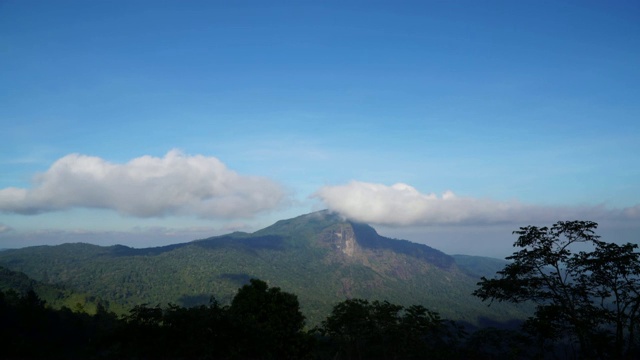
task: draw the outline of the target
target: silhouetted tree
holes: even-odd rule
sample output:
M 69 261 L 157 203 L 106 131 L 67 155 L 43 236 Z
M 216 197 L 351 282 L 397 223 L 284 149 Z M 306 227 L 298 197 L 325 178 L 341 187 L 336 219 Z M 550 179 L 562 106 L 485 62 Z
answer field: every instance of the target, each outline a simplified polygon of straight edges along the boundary
M 151 307 L 147 304 L 140 304 L 131 309 L 129 315 L 123 317 L 120 328 L 117 331 L 117 337 L 121 345 L 122 356 L 126 356 L 138 358 L 159 358 L 166 355 L 166 332 L 163 326 L 163 309 L 158 305 Z
M 512 261 L 498 272 L 499 277 L 492 279 L 483 278 L 474 294 L 484 300 L 496 300 L 517 303 L 531 301 L 536 304 L 535 315 L 525 323 L 525 328 L 538 338 L 541 352 L 548 351 L 554 346 L 562 346 L 562 350 L 571 352 L 572 356 L 584 358 L 631 358 L 639 356 L 638 347 L 638 328 L 640 324 L 640 255 L 637 251 L 638 245 L 629 243 L 620 245 L 601 241 L 594 231 L 597 227 L 596 223 L 588 221 L 561 221 L 549 228 L 532 226 L 522 227 L 513 233 L 519 236 L 514 246 L 522 248 L 507 259 Z
M 459 355 L 459 347 L 462 340 L 466 335 L 461 326 L 450 320 L 442 319 L 438 313 L 430 310 L 420 305 L 413 305 L 405 309 L 404 313 L 401 319 L 401 330 L 405 335 L 403 344 L 401 348 L 404 352 L 402 357 L 408 359 L 414 359 L 425 358 L 425 353 L 429 354 L 428 358 L 437 359 L 452 359 Z
M 535 352 L 535 346 L 530 345 L 530 339 L 528 335 L 516 329 L 500 329 L 493 327 L 487 327 L 475 331 L 469 335 L 464 345 L 463 353 L 468 359 L 481 360 L 491 360 L 495 359 L 508 360 L 521 360 L 539 358 Z
M 164 312 L 163 326 L 166 331 L 166 357 L 185 358 L 225 358 L 230 356 L 233 343 L 240 340 L 234 338 L 236 324 L 228 313 L 228 308 L 221 305 L 212 297 L 209 306 L 200 306 L 186 308 L 171 304 Z
M 90 326 L 90 316 L 84 313 L 75 313 L 67 308 L 56 310 L 46 307 L 45 302 L 32 290 L 27 291 L 24 295 L 20 295 L 16 292 L 11 290 L 6 293 L 0 292 L 0 339 L 2 339 L 1 358 L 85 358 L 90 353 L 89 340 L 94 334 Z
M 463 334 L 461 330 L 455 323 L 441 319 L 437 313 L 418 305 L 407 308 L 384 301 L 369 301 L 362 299 L 349 299 L 334 306 L 331 314 L 315 331 L 324 339 L 319 343 L 325 348 L 320 351 L 324 357 L 331 358 L 358 359 L 421 359 L 456 358 L 459 342 Z
M 369 340 L 374 330 L 374 326 L 371 315 L 372 309 L 371 305 L 367 300 L 361 299 L 349 299 L 334 306 L 330 316 L 322 322 L 322 326 L 317 329 L 319 333 L 328 338 L 331 346 L 335 347 L 336 357 L 343 357 L 346 359 L 360 359 L 367 355 Z
M 243 286 L 233 298 L 229 312 L 236 325 L 235 329 L 238 341 L 233 355 L 239 358 L 289 359 L 297 359 L 307 356 L 310 351 L 309 338 L 303 331 L 305 319 L 301 312 L 298 300 L 296 295 L 282 291 L 277 287 L 269 288 L 266 282 L 256 279 L 251 279 L 249 284 Z

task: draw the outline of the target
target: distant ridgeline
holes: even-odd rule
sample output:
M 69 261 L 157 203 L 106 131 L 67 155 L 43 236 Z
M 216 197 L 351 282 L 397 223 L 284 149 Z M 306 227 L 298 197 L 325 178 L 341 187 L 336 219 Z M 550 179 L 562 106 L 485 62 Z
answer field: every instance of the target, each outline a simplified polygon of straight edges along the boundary
M 0 266 L 26 274 L 39 282 L 31 285 L 21 285 L 23 289 L 33 286 L 44 299 L 50 304 L 86 305 L 99 300 L 117 313 L 141 304 L 176 304 L 183 306 L 207 304 L 212 296 L 223 304 L 229 303 L 239 288 L 253 278 L 259 278 L 274 286 L 297 295 L 309 325 L 317 324 L 328 315 L 336 303 L 353 298 L 386 301 L 404 306 L 422 305 L 448 318 L 474 324 L 507 322 L 513 319 L 524 319 L 530 312 L 515 306 L 489 307 L 472 295 L 481 276 L 491 276 L 504 265 L 503 261 L 481 257 L 451 256 L 425 245 L 381 236 L 370 226 L 345 220 L 325 210 L 278 222 L 252 234 L 239 232 L 170 246 L 136 249 L 120 245 L 104 247 L 81 243 L 31 247 L 0 252 Z M 91 295 L 72 295 L 69 290 Z M 62 295 L 53 295 L 58 290 Z

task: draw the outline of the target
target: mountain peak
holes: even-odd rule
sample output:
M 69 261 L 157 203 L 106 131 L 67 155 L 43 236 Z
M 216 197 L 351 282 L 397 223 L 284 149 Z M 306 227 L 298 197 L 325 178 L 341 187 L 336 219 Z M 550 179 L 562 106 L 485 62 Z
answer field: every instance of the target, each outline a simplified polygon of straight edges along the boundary
M 304 233 L 321 231 L 326 228 L 339 223 L 344 223 L 345 219 L 341 216 L 328 210 L 322 210 L 302 215 L 292 218 L 278 221 L 272 225 L 257 231 L 253 235 L 261 236 L 262 235 L 287 235 L 296 234 L 300 232 Z
M 326 210 L 322 210 L 285 220 L 281 220 L 270 226 L 254 233 L 253 236 L 280 235 L 288 237 L 297 242 L 306 239 L 318 247 L 333 249 L 336 254 L 341 254 L 352 262 L 358 259 L 368 263 L 365 258 L 390 256 L 394 253 L 405 255 L 422 260 L 443 269 L 451 267 L 455 262 L 452 257 L 426 245 L 411 242 L 406 240 L 392 239 L 379 235 L 373 227 L 367 224 L 351 221 L 336 213 Z

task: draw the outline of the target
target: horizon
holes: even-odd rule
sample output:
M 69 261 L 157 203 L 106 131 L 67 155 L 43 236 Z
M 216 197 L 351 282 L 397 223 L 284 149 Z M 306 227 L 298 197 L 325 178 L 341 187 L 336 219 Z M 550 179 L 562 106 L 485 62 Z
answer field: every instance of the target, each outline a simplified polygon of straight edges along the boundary
M 640 53 L 640 6 L 636 1 L 540 3 L 536 2 L 407 2 L 402 4 L 349 2 L 297 3 L 139 2 L 11 1 L 0 4 L 0 82 L 10 85 L 0 89 L 0 124 L 4 133 L 0 159 L 0 249 L 57 244 L 78 240 L 99 245 L 160 246 L 239 231 L 253 232 L 279 221 L 325 208 L 373 227 L 383 236 L 422 243 L 446 253 L 498 257 L 511 255 L 514 230 L 526 225 L 547 226 L 562 220 L 590 220 L 601 224 L 598 233 L 604 241 L 638 243 L 640 236 Z

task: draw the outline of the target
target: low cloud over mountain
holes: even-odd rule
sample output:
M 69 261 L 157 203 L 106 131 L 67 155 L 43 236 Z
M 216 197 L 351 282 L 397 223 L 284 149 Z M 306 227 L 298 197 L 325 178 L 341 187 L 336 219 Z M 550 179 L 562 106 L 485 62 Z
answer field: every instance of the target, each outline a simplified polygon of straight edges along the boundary
M 193 215 L 205 218 L 222 218 L 249 217 L 259 212 L 279 207 L 286 199 L 286 193 L 280 185 L 266 178 L 241 175 L 229 169 L 218 158 L 199 155 L 190 156 L 173 149 L 163 157 L 142 156 L 123 164 L 110 163 L 101 158 L 77 154 L 70 154 L 58 160 L 45 172 L 35 176 L 33 188 L 6 188 L 0 190 L 0 212 L 27 214 L 34 214 L 78 207 L 111 209 L 123 214 L 139 217 L 158 217 L 168 215 Z
M 640 205 L 623 209 L 607 209 L 603 206 L 590 206 L 558 207 L 529 205 L 514 201 L 499 201 L 457 196 L 449 190 L 440 196 L 432 193 L 424 194 L 407 184 L 399 183 L 389 186 L 380 184 L 353 181 L 345 185 L 324 186 L 314 195 L 322 200 L 328 208 L 353 220 L 374 224 L 393 226 L 426 225 L 471 224 L 525 223 L 538 222 L 552 222 L 563 219 L 599 219 L 627 220 L 640 218 Z

